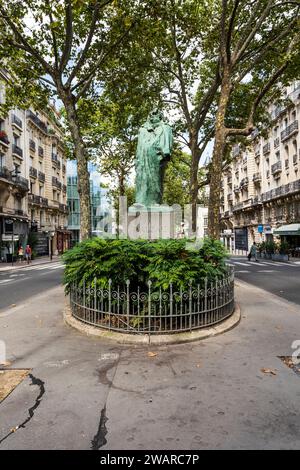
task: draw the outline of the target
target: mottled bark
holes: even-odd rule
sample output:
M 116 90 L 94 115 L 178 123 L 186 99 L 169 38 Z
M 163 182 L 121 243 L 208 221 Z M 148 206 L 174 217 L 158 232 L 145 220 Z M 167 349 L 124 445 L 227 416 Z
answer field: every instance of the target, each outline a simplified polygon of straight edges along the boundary
M 220 96 L 216 118 L 215 133 L 215 138 L 212 161 L 212 170 L 210 176 L 210 191 L 208 213 L 208 235 L 215 239 L 220 239 L 220 199 L 222 175 L 222 163 L 227 135 L 225 125 L 225 116 L 230 94 L 230 86 L 229 73 L 225 72 L 222 80 Z
M 88 167 L 88 156 L 83 142 L 77 115 L 76 108 L 73 97 L 69 95 L 63 94 L 63 101 L 66 111 L 71 134 L 74 145 L 74 152 L 76 157 L 77 163 L 78 186 L 78 190 L 80 202 L 80 239 L 85 240 L 91 236 L 91 219 L 90 196 L 90 187 Z

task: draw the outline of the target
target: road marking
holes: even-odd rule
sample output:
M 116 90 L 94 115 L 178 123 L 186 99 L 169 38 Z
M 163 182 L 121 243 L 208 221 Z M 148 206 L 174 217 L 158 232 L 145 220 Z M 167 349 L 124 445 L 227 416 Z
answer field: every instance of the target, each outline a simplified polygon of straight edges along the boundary
M 244 262 L 239 262 L 235 261 L 235 264 L 245 266 L 249 266 L 249 264 Z
M 250 271 L 248 270 L 235 270 L 235 273 L 250 273 Z
M 269 273 L 278 272 L 275 270 L 258 270 L 258 272 L 265 273 Z

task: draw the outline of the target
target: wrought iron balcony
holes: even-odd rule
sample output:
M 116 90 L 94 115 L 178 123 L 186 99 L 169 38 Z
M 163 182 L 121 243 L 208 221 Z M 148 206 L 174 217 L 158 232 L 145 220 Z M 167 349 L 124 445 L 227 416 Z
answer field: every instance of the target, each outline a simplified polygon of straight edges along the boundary
M 283 141 L 287 139 L 291 136 L 297 132 L 298 132 L 298 120 L 296 120 L 288 126 L 281 132 L 281 141 Z
M 68 211 L 68 206 L 64 204 L 60 203 L 59 206 L 59 210 L 62 212 L 67 213 Z
M 29 168 L 29 173 L 30 177 L 37 178 L 37 173 L 38 175 L 37 169 L 31 166 Z
M 253 182 L 256 183 L 260 183 L 262 179 L 261 174 L 262 173 L 256 172 L 258 173 L 254 173 L 252 177 Z
M 41 203 L 41 196 L 33 194 L 29 194 L 28 197 L 28 199 L 29 203 L 37 205 L 40 205 Z
M 43 207 L 44 205 L 44 207 L 48 206 L 48 199 L 43 197 L 41 197 L 41 203 Z
M 11 171 L 9 171 L 7 167 L 3 166 L 4 167 L 0 167 L 0 178 L 2 179 L 6 179 L 4 180 L 10 181 L 12 180 Z
M 12 123 L 14 124 L 21 129 L 23 128 L 23 124 L 21 119 L 19 119 L 14 113 L 12 116 Z
M 57 154 L 52 152 L 51 158 L 53 160 L 51 161 L 57 164 L 58 160 L 58 158 Z
M 34 113 L 30 110 L 28 111 L 27 112 L 27 118 L 28 118 L 41 130 L 45 133 L 47 133 L 47 125 Z
M 43 172 L 39 171 L 38 174 L 38 178 L 40 182 L 45 182 L 45 174 Z
M 15 144 L 12 144 L 12 153 L 18 156 L 19 157 L 23 158 L 23 150 Z
M 31 151 L 35 152 L 36 150 L 36 144 L 34 140 L 30 139 L 29 142 L 29 147 Z
M 58 188 L 59 189 L 61 189 L 62 185 L 60 181 L 57 179 L 58 178 L 53 176 L 52 179 L 52 185 Z
M 5 144 L 5 146 L 8 146 L 10 142 L 9 141 L 7 135 L 4 131 L 0 131 L 0 142 Z
M 279 147 L 280 143 L 280 139 L 278 136 L 274 141 L 274 148 L 275 148 Z
M 44 150 L 40 145 L 38 148 L 38 155 L 41 157 L 45 156 L 44 155 Z
M 24 190 L 28 191 L 29 185 L 29 183 L 27 179 L 23 177 L 19 176 L 15 176 L 17 177 L 13 177 L 13 183 L 17 186 Z
M 271 146 L 269 142 L 263 146 L 263 155 L 265 155 L 269 153 L 270 153 Z
M 246 177 L 242 179 L 240 183 L 240 187 L 243 188 L 248 186 L 249 181 L 248 177 Z
M 273 176 L 276 175 L 280 174 L 282 170 L 282 163 L 283 162 L 279 161 L 277 162 L 271 166 L 271 172 Z

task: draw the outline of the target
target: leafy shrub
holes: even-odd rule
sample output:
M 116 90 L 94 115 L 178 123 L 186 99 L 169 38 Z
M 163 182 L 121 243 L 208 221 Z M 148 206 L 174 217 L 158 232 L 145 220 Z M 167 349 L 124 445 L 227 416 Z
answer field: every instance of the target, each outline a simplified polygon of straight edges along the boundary
M 172 282 L 174 289 L 187 288 L 190 282 L 202 284 L 205 278 L 212 281 L 226 273 L 226 266 L 225 262 L 227 255 L 224 247 L 221 242 L 206 238 L 200 247 L 189 247 L 186 240 L 161 240 L 157 241 L 135 240 L 118 240 L 93 238 L 80 243 L 63 255 L 63 259 L 65 263 L 64 282 L 67 292 L 72 282 L 90 284 L 94 287 L 94 279 L 97 279 L 97 287 L 107 287 L 110 278 L 112 282 L 112 288 L 125 285 L 126 281 L 130 280 L 131 289 L 135 290 L 139 284 L 141 289 L 147 289 L 147 282 L 151 279 L 153 289 L 167 289 Z

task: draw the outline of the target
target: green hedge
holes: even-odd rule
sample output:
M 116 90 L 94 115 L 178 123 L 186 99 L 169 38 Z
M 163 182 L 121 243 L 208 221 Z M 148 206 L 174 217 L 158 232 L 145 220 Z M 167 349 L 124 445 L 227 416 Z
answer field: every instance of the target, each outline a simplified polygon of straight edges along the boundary
M 226 262 L 227 254 L 221 242 L 206 238 L 199 247 L 185 239 L 177 240 L 164 240 L 154 241 L 93 238 L 80 243 L 64 254 L 63 259 L 65 263 L 64 282 L 68 293 L 69 285 L 75 282 L 81 284 L 85 282 L 94 286 L 94 279 L 97 278 L 97 287 L 107 287 L 109 278 L 112 280 L 112 288 L 125 285 L 126 280 L 130 280 L 131 289 L 135 290 L 139 284 L 141 289 L 147 289 L 148 280 L 152 281 L 153 289 L 167 289 L 172 282 L 174 289 L 187 288 L 190 282 L 202 285 L 205 278 L 212 281 L 226 273 Z

